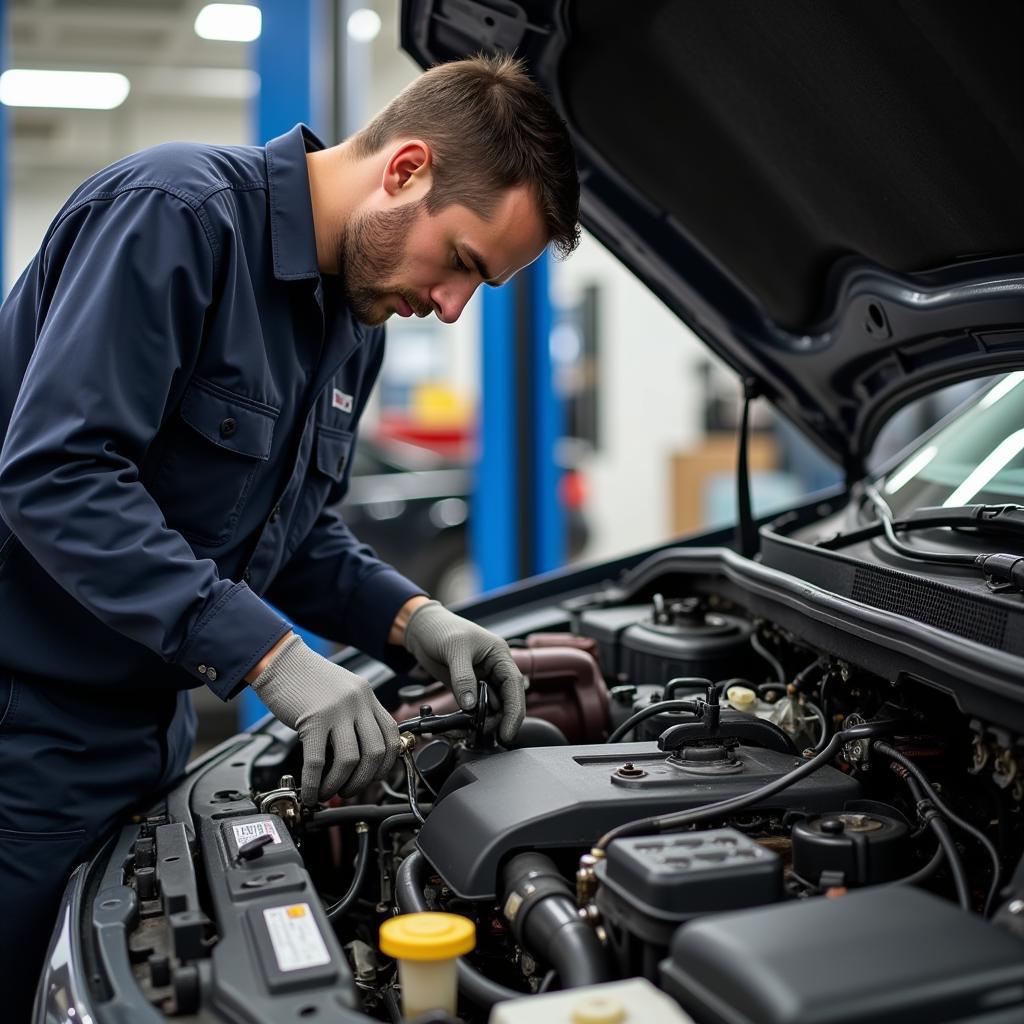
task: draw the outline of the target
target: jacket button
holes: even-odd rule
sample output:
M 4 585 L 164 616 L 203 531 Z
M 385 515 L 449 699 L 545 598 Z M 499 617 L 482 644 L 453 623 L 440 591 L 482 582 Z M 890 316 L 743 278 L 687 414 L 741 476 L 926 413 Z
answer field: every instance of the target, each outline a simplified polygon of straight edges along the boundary
M 270 514 L 269 519 L 269 523 L 273 524 L 277 522 L 281 515 L 281 509 L 280 505 L 276 505 Z
M 210 681 L 215 681 L 217 677 L 217 671 L 212 667 L 207 668 L 207 676 Z
M 198 666 L 197 671 L 201 674 L 207 674 L 207 667 L 204 663 Z
M 236 432 L 237 426 L 236 420 L 231 417 L 226 417 L 220 424 L 219 428 L 221 436 L 226 437 L 230 437 Z

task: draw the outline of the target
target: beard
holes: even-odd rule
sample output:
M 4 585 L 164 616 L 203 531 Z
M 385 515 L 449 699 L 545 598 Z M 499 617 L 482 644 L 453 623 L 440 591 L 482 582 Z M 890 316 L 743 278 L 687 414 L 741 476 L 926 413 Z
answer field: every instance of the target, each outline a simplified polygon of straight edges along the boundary
M 337 258 L 343 298 L 358 321 L 369 326 L 381 325 L 390 315 L 391 311 L 384 303 L 387 298 L 396 294 L 406 301 L 417 316 L 425 316 L 434 310 L 432 305 L 425 305 L 417 295 L 401 286 L 379 287 L 396 272 L 404 257 L 405 239 L 412 224 L 425 208 L 425 201 L 421 200 L 390 211 L 373 211 L 357 215 L 345 228 L 337 244 Z

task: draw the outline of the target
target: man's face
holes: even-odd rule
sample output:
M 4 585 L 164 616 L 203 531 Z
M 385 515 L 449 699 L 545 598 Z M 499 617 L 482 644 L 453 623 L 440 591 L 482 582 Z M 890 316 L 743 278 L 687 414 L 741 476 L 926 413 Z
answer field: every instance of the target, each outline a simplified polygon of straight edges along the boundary
M 464 206 L 455 203 L 430 216 L 422 199 L 389 208 L 364 211 L 352 219 L 338 244 L 338 263 L 345 299 L 358 320 L 369 325 L 382 324 L 391 314 L 426 316 L 433 312 L 445 323 L 455 323 L 480 282 L 499 285 L 539 256 L 547 242 L 545 228 L 535 200 L 524 186 L 502 192 L 488 221 Z

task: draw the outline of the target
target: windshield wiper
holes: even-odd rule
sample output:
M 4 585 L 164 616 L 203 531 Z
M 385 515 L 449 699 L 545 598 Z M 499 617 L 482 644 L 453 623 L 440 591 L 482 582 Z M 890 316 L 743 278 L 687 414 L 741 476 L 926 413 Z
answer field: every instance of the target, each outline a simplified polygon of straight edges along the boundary
M 933 564 L 956 565 L 974 568 L 984 574 L 993 589 L 1012 589 L 1024 591 L 1024 556 L 1005 553 L 970 554 L 925 550 L 906 544 L 896 536 L 897 529 L 904 531 L 941 527 L 968 528 L 980 534 L 996 533 L 1024 538 L 1024 507 L 1013 505 L 984 505 L 949 507 L 921 507 L 902 519 L 894 520 L 888 505 L 873 485 L 868 484 L 863 491 L 876 510 L 879 521 L 864 528 L 821 542 L 818 546 L 831 550 L 883 534 L 892 549 L 908 558 Z
M 967 529 L 979 534 L 998 534 L 1024 539 L 1024 506 L 1005 504 L 1004 505 L 926 506 L 915 509 L 901 518 L 890 518 L 893 529 L 898 532 L 946 527 L 956 529 Z M 830 550 L 834 550 L 882 535 L 885 531 L 883 517 L 868 525 L 818 542 L 817 546 Z

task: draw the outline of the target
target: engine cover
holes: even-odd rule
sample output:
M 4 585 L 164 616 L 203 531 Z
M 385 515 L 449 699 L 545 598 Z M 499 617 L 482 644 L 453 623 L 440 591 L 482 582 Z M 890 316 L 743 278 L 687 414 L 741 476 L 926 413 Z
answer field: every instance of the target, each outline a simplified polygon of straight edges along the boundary
M 419 849 L 452 890 L 463 899 L 482 900 L 496 898 L 499 865 L 511 853 L 532 849 L 586 849 L 607 830 L 634 819 L 695 807 L 747 793 L 771 782 L 803 762 L 791 755 L 752 746 L 742 746 L 734 752 L 735 767 L 722 774 L 691 772 L 673 766 L 653 742 L 528 748 L 499 754 L 460 766 L 446 782 L 417 840 Z M 810 812 L 833 811 L 861 795 L 860 784 L 828 765 L 757 807 L 795 809 Z

